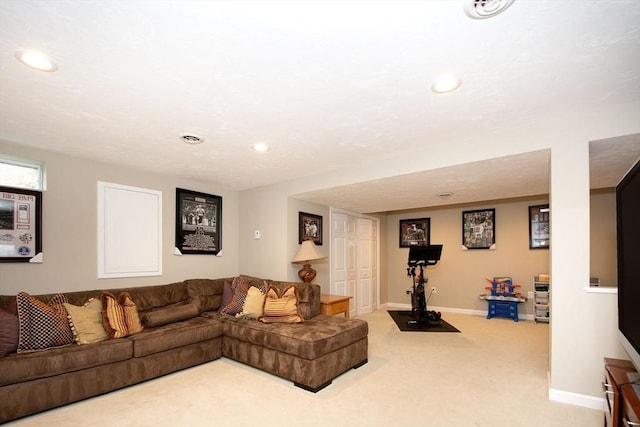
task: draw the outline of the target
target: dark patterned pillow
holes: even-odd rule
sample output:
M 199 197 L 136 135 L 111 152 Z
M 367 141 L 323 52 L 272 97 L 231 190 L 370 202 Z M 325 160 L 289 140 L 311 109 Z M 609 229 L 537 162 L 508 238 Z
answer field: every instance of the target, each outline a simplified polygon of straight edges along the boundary
M 19 326 L 19 341 L 17 352 L 23 352 L 63 346 L 75 343 L 74 336 L 68 322 L 67 312 L 63 305 L 68 299 L 62 294 L 56 294 L 47 304 L 25 292 L 19 292 L 16 298 L 17 302 Z
M 231 302 L 233 295 L 232 284 L 225 280 L 224 284 L 223 285 L 223 290 L 221 307 L 220 309 L 224 308 L 227 305 Z
M 0 357 L 16 352 L 19 341 L 19 324 L 17 314 L 17 306 L 15 301 L 6 309 L 0 309 Z
M 249 286 L 243 277 L 235 277 L 232 282 L 231 287 L 233 294 L 231 300 L 228 304 L 222 306 L 220 310 L 221 314 L 231 315 L 235 315 L 240 312 L 241 312 L 244 304 Z

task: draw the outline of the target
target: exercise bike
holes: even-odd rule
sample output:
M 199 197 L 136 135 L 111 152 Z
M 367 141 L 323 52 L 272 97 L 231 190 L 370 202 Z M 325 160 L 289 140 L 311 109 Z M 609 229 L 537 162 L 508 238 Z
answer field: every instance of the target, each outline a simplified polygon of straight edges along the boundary
M 440 313 L 427 310 L 427 300 L 425 296 L 425 283 L 429 280 L 424 277 L 424 270 L 429 265 L 435 265 L 440 259 L 443 245 L 431 245 L 429 246 L 411 246 L 409 252 L 407 275 L 412 277 L 412 288 L 411 295 L 412 311 L 415 319 L 407 322 L 410 325 L 419 325 L 423 326 L 428 325 L 440 325 Z M 416 268 L 420 270 L 416 275 Z

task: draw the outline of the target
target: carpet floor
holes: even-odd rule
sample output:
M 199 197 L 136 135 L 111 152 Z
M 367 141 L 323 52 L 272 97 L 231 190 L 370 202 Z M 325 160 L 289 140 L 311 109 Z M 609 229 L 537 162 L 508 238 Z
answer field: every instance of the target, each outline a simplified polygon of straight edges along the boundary
M 379 427 L 402 425 L 437 427 L 599 427 L 603 425 L 603 411 L 549 401 L 547 375 L 549 368 L 549 325 L 507 319 L 452 313 L 445 313 L 447 320 L 460 329 L 461 333 L 402 333 L 384 309 L 360 317 L 369 323 L 369 362 L 333 380 L 332 384 L 315 394 L 297 388 L 289 381 L 224 358 L 140 384 L 10 423 L 12 427 L 109 426 L 126 427 L 230 425 L 237 427 L 322 427 L 326 426 Z

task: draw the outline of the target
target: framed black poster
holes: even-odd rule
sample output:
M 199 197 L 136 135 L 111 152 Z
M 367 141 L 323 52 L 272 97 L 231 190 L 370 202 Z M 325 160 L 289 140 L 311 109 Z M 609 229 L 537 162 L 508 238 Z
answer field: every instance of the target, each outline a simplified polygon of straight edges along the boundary
M 323 243 L 323 232 L 322 228 L 323 224 L 323 220 L 322 216 L 312 214 L 303 212 L 299 212 L 299 241 L 300 245 L 304 240 L 313 240 L 315 244 L 321 246 Z
M 0 186 L 0 262 L 28 262 L 42 251 L 42 193 L 37 191 Z
M 549 249 L 549 204 L 544 205 L 530 206 L 529 209 L 529 249 Z
M 175 247 L 183 254 L 200 254 L 217 255 L 221 249 L 222 207 L 222 197 L 183 189 L 176 188 L 176 226 Z
M 430 218 L 421 218 L 417 219 L 403 219 L 399 221 L 399 247 L 422 246 L 429 246 L 430 242 Z
M 495 239 L 495 209 L 480 209 L 482 210 L 463 211 L 462 223 L 463 249 L 494 249 Z

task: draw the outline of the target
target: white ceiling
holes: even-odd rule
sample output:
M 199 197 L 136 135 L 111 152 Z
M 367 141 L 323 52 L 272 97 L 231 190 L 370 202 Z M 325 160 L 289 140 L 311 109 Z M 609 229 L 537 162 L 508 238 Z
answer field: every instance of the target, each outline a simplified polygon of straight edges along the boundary
M 410 153 L 445 135 L 473 137 L 474 128 L 497 129 L 510 120 L 542 121 L 549 111 L 575 105 L 597 108 L 640 102 L 640 2 L 632 0 L 588 1 L 517 0 L 506 12 L 487 20 L 470 20 L 463 12 L 463 1 L 256 1 L 113 1 L 1 0 L 0 5 L 0 140 L 219 184 L 235 191 L 351 167 L 363 158 L 380 161 L 399 150 Z M 299 197 L 364 213 L 548 193 L 548 150 L 535 152 L 308 193 Z M 592 187 L 612 186 L 640 155 L 640 134 L 592 143 Z M 37 48 L 51 55 L 60 68 L 56 73 L 35 72 L 16 61 L 14 52 L 23 48 Z M 464 85 L 454 94 L 437 95 L 428 91 L 433 78 L 445 70 L 460 74 Z M 206 140 L 202 145 L 188 146 L 179 140 L 181 133 L 195 133 Z M 438 181 L 441 185 L 417 201 L 414 188 Z M 256 142 L 266 142 L 273 148 L 266 154 L 253 153 L 249 147 Z M 453 191 L 456 197 L 446 202 L 434 196 L 440 191 Z

